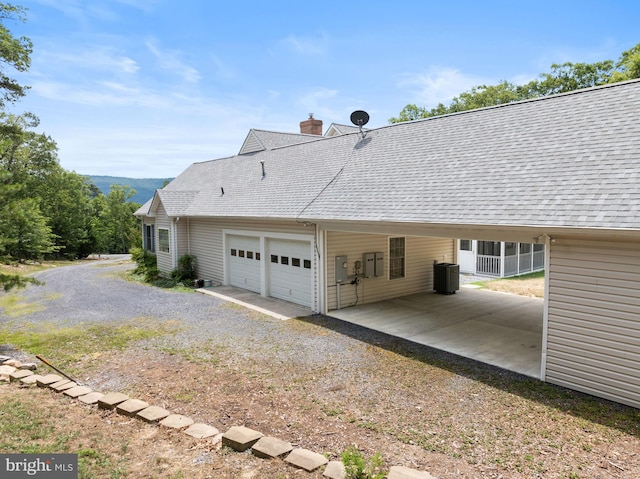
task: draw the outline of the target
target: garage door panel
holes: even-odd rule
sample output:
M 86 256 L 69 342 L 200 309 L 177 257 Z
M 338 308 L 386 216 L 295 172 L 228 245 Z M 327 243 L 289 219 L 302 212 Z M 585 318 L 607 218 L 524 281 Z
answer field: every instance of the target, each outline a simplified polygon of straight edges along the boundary
M 268 275 L 270 296 L 311 307 L 312 303 L 312 284 L 310 243 L 303 241 L 272 239 L 269 243 L 270 262 Z
M 259 293 L 261 292 L 260 269 L 261 271 L 260 243 L 260 239 L 256 237 L 234 236 L 229 236 L 228 241 L 229 269 L 230 269 L 229 280 L 231 285 Z

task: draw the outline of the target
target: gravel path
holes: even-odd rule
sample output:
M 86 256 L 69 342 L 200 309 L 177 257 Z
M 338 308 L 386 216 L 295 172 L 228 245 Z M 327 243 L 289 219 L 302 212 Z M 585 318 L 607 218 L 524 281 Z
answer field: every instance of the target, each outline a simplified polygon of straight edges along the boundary
M 192 348 L 204 355 L 214 347 L 234 348 L 237 358 L 256 358 L 268 351 L 271 358 L 306 369 L 325 364 L 328 358 L 339 362 L 342 370 L 354 369 L 363 358 L 357 353 L 359 341 L 329 330 L 322 334 L 304 328 L 290 327 L 292 323 L 262 315 L 217 298 L 199 293 L 179 292 L 148 286 L 124 280 L 119 273 L 134 268 L 127 256 L 115 255 L 96 261 L 89 261 L 47 270 L 35 276 L 46 284 L 39 286 L 30 286 L 18 293 L 24 301 L 38 305 L 40 309 L 25 316 L 10 319 L 0 311 L 0 322 L 9 320 L 17 324 L 24 322 L 33 325 L 44 323 L 51 325 L 70 326 L 95 323 L 115 323 L 137 319 L 150 321 L 144 324 L 170 322 L 179 329 L 175 334 L 161 336 L 150 340 L 148 346 L 161 346 L 167 348 Z M 342 323 L 335 319 L 314 316 L 313 323 Z M 358 334 L 367 334 L 367 330 L 344 323 L 339 327 L 358 330 Z M 207 348 L 198 349 L 205 343 Z

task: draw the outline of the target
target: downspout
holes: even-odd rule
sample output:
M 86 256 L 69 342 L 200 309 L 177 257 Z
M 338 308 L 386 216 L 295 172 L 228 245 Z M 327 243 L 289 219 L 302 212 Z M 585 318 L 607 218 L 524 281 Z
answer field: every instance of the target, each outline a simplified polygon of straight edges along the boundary
M 328 314 L 327 299 L 327 267 L 325 258 L 326 246 L 326 232 L 317 225 L 316 226 L 316 258 L 317 270 L 316 272 L 317 278 L 318 298 L 317 311 L 322 314 Z
M 552 239 L 549 235 L 545 234 L 544 236 L 545 242 L 545 258 L 544 265 L 545 275 L 543 311 L 543 317 L 541 363 L 540 380 L 545 382 L 546 376 L 547 348 L 548 336 L 549 303 L 550 264 L 550 259 Z
M 175 217 L 172 232 L 172 263 L 173 269 L 176 269 L 178 265 L 178 242 L 177 225 L 181 217 Z

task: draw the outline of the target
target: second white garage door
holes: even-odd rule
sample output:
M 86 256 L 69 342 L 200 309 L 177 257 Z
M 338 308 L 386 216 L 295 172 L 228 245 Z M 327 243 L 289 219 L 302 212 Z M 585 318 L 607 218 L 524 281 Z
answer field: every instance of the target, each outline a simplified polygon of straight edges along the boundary
M 269 288 L 269 295 L 273 297 L 309 307 L 312 307 L 312 277 L 311 242 L 279 239 L 269 239 L 267 245 L 267 261 Z

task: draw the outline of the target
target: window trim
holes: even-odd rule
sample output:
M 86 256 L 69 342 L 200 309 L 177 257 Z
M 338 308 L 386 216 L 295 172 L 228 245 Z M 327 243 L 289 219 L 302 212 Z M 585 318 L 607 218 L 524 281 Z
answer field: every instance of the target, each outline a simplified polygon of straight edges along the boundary
M 170 246 L 171 248 L 170 239 L 170 233 L 168 228 L 158 228 L 158 251 L 165 253 L 170 253 Z M 166 239 L 162 237 L 166 231 Z
M 406 277 L 406 237 L 403 236 L 399 237 L 388 237 L 388 256 L 389 260 L 388 275 L 388 280 L 402 279 Z M 397 251 L 399 246 L 392 246 L 393 240 L 402 240 L 402 256 L 394 256 Z M 399 260 L 399 265 L 395 264 Z

